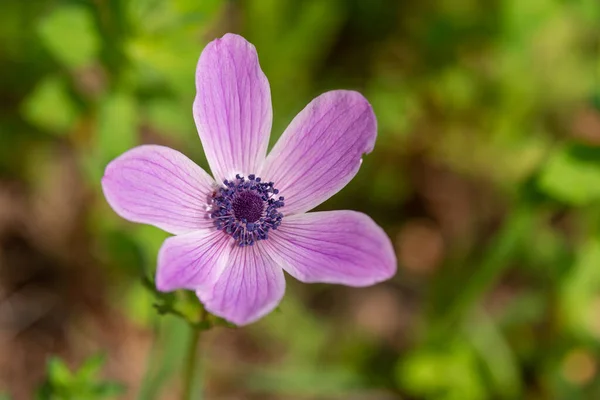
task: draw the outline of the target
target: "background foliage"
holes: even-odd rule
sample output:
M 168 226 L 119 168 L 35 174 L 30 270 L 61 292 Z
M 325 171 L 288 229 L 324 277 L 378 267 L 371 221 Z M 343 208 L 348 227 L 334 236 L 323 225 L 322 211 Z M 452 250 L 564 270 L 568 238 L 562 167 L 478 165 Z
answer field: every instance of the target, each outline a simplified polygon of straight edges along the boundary
M 85 0 L 4 0 L 0 17 L 0 369 L 0 390 L 15 399 L 115 398 L 176 399 L 188 333 L 180 318 L 155 313 L 153 293 L 145 289 L 141 278 L 152 276 L 158 248 L 166 235 L 155 228 L 131 224 L 118 218 L 103 200 L 99 180 L 108 161 L 138 143 L 169 144 L 207 167 L 191 116 L 196 60 L 205 44 L 226 32 L 239 32 L 256 45 L 263 68 L 271 83 L 274 108 L 273 143 L 294 115 L 314 96 L 328 89 L 350 88 L 362 91 L 372 103 L 379 121 L 379 139 L 355 180 L 320 209 L 347 208 L 366 212 L 386 229 L 397 248 L 400 272 L 392 281 L 365 290 L 288 282 L 288 292 L 278 311 L 246 329 L 216 328 L 204 336 L 202 344 L 204 398 L 309 399 L 600 399 L 600 3 L 596 0 L 399 1 L 395 0 Z M 186 300 L 186 293 L 178 294 L 164 301 Z

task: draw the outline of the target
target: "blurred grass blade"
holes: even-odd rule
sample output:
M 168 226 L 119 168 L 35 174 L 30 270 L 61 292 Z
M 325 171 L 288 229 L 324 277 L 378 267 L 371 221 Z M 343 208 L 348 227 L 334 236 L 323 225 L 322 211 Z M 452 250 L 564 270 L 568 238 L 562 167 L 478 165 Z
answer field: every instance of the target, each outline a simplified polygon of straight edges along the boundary
M 455 294 L 441 320 L 441 330 L 432 330 L 442 335 L 446 331 L 472 307 L 478 302 L 481 296 L 491 288 L 505 269 L 511 266 L 510 260 L 514 258 L 518 250 L 526 243 L 533 231 L 535 216 L 533 210 L 526 206 L 521 206 L 510 215 L 501 230 L 483 254 L 481 262 Z
M 180 373 L 180 367 L 185 357 L 185 353 L 191 332 L 188 325 L 182 320 L 171 316 L 166 316 L 159 319 L 157 340 L 152 348 L 147 364 L 147 367 L 145 375 L 137 397 L 138 400 L 152 400 L 164 398 L 161 393 L 161 388 L 170 380 L 173 375 Z
M 495 388 L 494 392 L 499 394 L 499 398 L 506 399 L 513 399 L 522 398 L 522 383 L 520 379 L 520 373 L 517 360 L 512 350 L 503 335 L 490 317 L 482 310 L 478 310 L 474 315 L 473 319 L 467 321 L 465 328 L 466 333 L 481 359 L 485 364 L 491 378 L 491 381 Z

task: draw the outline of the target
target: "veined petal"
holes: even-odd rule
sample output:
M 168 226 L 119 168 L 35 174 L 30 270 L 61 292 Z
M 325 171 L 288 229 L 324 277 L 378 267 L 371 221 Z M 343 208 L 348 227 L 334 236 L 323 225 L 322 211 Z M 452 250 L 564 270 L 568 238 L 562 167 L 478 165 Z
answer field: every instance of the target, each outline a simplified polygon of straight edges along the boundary
M 272 112 L 270 87 L 267 79 L 260 67 L 255 47 L 239 35 L 227 34 L 220 39 L 217 39 L 208 44 L 202 53 L 197 66 L 196 77 L 197 94 L 193 106 L 194 119 L 214 178 L 219 182 L 226 178 L 231 180 L 237 172 L 246 175 L 256 173 L 264 161 L 272 123 Z
M 102 179 L 102 185 L 105 197 L 117 214 L 130 221 L 154 225 L 170 233 L 179 234 L 213 226 L 206 212 L 207 201 L 213 190 L 214 182 L 206 172 L 183 154 L 167 147 L 154 145 L 144 145 L 129 150 L 108 164 Z
M 383 230 L 369 217 L 362 213 L 351 211 L 329 211 L 287 216 L 280 227 L 271 233 L 265 244 L 271 257 L 291 275 L 303 282 L 310 283 L 318 282 L 340 284 L 351 286 L 368 286 L 388 279 L 395 275 L 397 266 L 394 250 L 390 240 Z
M 205 306 L 206 310 L 238 325 L 245 325 L 253 322 L 272 311 L 283 297 L 285 290 L 285 281 L 282 269 L 274 263 L 272 259 L 266 254 L 262 250 L 257 244 L 253 246 L 243 247 L 235 246 L 231 251 L 227 266 L 215 284 L 210 288 L 202 288 L 197 291 L 198 296 Z
M 326 200 L 346 185 L 357 173 L 361 163 L 361 156 L 372 151 L 376 137 L 376 119 L 371 107 L 365 98 L 357 92 L 337 90 L 325 93 L 313 100 L 292 121 L 268 156 L 263 171 L 260 176 L 273 182 L 285 199 L 285 207 L 281 208 L 284 214 L 296 214 L 308 211 Z
M 159 252 L 157 265 L 156 280 L 157 289 L 164 292 L 180 289 L 196 290 L 201 287 L 209 287 L 214 283 L 225 268 L 230 254 L 231 238 L 222 232 L 215 229 L 204 229 L 186 234 L 171 237 L 165 240 Z

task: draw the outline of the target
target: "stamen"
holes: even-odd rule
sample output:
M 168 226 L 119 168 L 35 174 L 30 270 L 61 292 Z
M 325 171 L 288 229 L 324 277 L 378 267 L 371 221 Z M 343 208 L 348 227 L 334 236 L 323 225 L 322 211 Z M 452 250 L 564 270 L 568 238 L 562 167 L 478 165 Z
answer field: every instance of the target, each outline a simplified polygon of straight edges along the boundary
M 284 206 L 284 196 L 275 196 L 280 193 L 274 186 L 274 182 L 262 182 L 261 178 L 251 174 L 246 179 L 238 174 L 234 181 L 224 180 L 222 187 L 218 188 L 212 198 L 210 217 L 214 219 L 215 227 L 230 235 L 242 246 L 252 246 L 256 241 L 268 239 L 268 233 L 271 229 L 276 230 L 281 223 L 283 214 L 277 210 Z

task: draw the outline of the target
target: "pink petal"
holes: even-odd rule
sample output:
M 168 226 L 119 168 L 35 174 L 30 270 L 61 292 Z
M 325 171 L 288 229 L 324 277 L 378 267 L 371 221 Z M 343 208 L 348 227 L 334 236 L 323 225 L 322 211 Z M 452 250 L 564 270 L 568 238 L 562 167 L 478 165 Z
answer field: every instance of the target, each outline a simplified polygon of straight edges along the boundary
M 229 256 L 231 243 L 230 237 L 222 232 L 215 229 L 206 229 L 167 238 L 159 251 L 156 276 L 156 284 L 159 291 L 172 291 L 178 289 L 196 290 L 201 287 L 211 286 L 226 267 Z
M 202 53 L 197 66 L 196 79 L 197 94 L 193 106 L 193 112 L 196 124 L 213 175 L 218 182 L 226 178 L 231 179 L 238 173 L 245 175 L 256 173 L 264 161 L 272 123 L 272 113 L 270 87 L 267 79 L 260 67 L 255 47 L 239 35 L 227 34 L 220 39 L 217 39 L 208 44 Z
M 184 233 L 203 228 L 212 227 L 212 222 L 206 212 L 207 200 L 212 193 L 214 182 L 209 175 L 193 162 L 181 153 L 166 147 L 153 145 L 145 145 L 131 149 L 108 164 L 102 179 L 102 185 L 105 197 L 117 214 L 130 221 L 154 225 L 168 232 L 176 234 Z
M 231 252 L 227 267 L 212 288 L 208 289 L 201 288 L 196 292 L 208 311 L 238 325 L 245 325 L 255 321 L 272 311 L 283 297 L 285 290 L 285 281 L 282 269 L 274 264 L 273 260 L 261 251 L 262 249 L 257 245 L 247 247 L 234 247 Z
M 284 214 L 295 214 L 308 211 L 326 200 L 346 185 L 357 173 L 361 163 L 361 156 L 372 151 L 376 137 L 376 119 L 370 105 L 362 95 L 356 92 L 339 90 L 326 93 L 316 98 L 301 111 L 293 120 L 268 156 L 261 177 L 274 182 L 276 187 L 285 198 L 285 207 L 281 208 Z
M 340 284 L 351 286 L 368 286 L 388 279 L 396 275 L 397 263 L 393 247 L 386 233 L 367 215 L 352 211 L 328 211 L 288 216 L 284 218 L 282 224 L 276 231 L 270 232 L 269 240 L 265 241 L 270 256 L 290 274 L 302 282 L 311 283 L 316 282 Z

